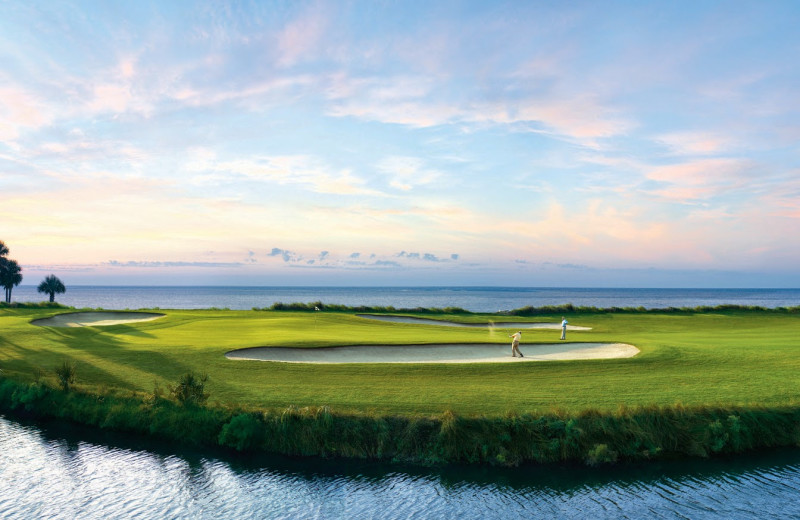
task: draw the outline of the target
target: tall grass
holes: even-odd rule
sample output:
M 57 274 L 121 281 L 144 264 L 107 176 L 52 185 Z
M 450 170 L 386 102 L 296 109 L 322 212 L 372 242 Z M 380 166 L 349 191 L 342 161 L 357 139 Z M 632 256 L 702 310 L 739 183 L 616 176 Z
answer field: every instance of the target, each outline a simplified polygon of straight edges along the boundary
M 569 303 L 564 305 L 535 307 L 529 306 L 505 312 L 507 314 L 517 316 L 551 315 L 560 314 L 648 314 L 693 313 L 724 312 L 762 312 L 789 313 L 793 314 L 800 313 L 800 306 L 769 308 L 758 306 L 749 306 L 730 304 L 724 304 L 713 306 L 679 307 L 654 308 L 636 307 L 616 307 L 600 308 L 592 306 L 576 306 Z
M 642 306 L 634 307 L 612 307 L 604 308 L 592 306 L 576 306 L 571 303 L 561 305 L 541 306 L 537 307 L 527 306 L 521 308 L 489 314 L 520 316 L 553 315 L 558 314 L 639 314 L 654 313 L 658 314 L 671 313 L 741 312 L 753 312 L 800 313 L 800 306 L 788 307 L 767 308 L 762 306 L 751 306 L 731 304 L 724 304 L 713 306 L 646 308 Z M 468 315 L 477 314 L 459 307 L 433 308 L 396 308 L 392 306 L 350 306 L 338 304 L 327 304 L 320 301 L 307 303 L 289 303 L 277 302 L 269 307 L 253 307 L 253 311 L 292 311 L 311 312 L 318 311 L 372 313 L 452 314 L 463 314 Z
M 0 309 L 6 308 L 21 309 L 74 309 L 74 307 L 64 305 L 57 302 L 50 302 L 46 301 L 40 302 L 14 302 L 8 303 L 0 300 Z
M 251 310 L 258 311 L 290 311 L 313 312 L 319 311 L 338 312 L 381 313 L 393 313 L 397 312 L 421 314 L 474 314 L 471 312 L 459 307 L 433 308 L 425 308 L 421 307 L 411 308 L 396 308 L 392 306 L 350 306 L 339 304 L 327 304 L 320 301 L 306 303 L 288 303 L 276 302 L 272 306 L 261 308 L 255 307 Z
M 574 415 L 557 411 L 541 414 L 507 414 L 502 417 L 464 417 L 447 410 L 437 416 L 405 417 L 338 413 L 325 406 L 253 411 L 231 408 L 196 406 L 190 407 L 153 395 L 98 395 L 78 391 L 66 392 L 42 383 L 24 383 L 0 377 L 0 410 L 43 418 L 58 418 L 106 429 L 151 435 L 169 441 L 199 446 L 219 446 L 241 451 L 258 451 L 300 456 L 344 457 L 429 464 L 466 463 L 512 466 L 527 463 L 580 462 L 591 465 L 679 457 L 706 457 L 763 448 L 800 445 L 800 407 L 690 407 L 682 406 L 621 408 L 611 414 L 589 410 Z
M 70 386 L 74 383 L 76 375 L 76 370 L 75 365 L 68 360 L 66 360 L 56 367 L 54 371 L 58 379 L 60 387 L 65 391 L 69 390 Z

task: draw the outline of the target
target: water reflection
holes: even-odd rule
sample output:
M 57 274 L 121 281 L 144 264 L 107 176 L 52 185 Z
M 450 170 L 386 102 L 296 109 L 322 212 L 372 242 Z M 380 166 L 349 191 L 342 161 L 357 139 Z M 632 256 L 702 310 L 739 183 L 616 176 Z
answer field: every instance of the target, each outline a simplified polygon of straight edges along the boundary
M 0 518 L 478 518 L 800 518 L 800 505 L 795 501 L 800 484 L 800 450 L 785 450 L 733 460 L 669 462 L 590 469 L 580 466 L 540 466 L 511 469 L 472 467 L 450 467 L 439 469 L 374 464 L 360 461 L 323 461 L 266 456 L 259 457 L 191 451 L 144 440 L 56 424 L 41 427 L 0 417 Z

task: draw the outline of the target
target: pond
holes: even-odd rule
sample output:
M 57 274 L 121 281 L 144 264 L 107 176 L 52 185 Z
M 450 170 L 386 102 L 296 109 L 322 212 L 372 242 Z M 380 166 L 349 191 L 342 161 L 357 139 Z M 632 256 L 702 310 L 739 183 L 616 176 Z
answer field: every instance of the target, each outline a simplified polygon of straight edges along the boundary
M 509 469 L 470 467 L 425 468 L 355 461 L 304 459 L 191 451 L 145 439 L 105 433 L 60 423 L 34 424 L 0 416 L 0 517 L 17 519 L 168 518 L 378 518 L 382 519 L 483 518 L 800 518 L 800 449 L 774 451 L 730 459 L 676 461 L 597 468 L 577 466 L 531 466 Z

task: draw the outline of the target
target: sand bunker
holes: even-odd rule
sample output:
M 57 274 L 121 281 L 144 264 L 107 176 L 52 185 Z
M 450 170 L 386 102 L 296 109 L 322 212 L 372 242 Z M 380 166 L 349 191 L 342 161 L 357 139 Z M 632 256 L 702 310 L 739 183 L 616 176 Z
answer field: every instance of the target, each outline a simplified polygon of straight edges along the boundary
M 31 324 L 39 326 L 58 327 L 76 327 L 99 326 L 107 326 L 150 321 L 163 317 L 165 314 L 137 312 L 80 312 L 60 314 L 49 318 L 38 319 L 31 321 Z
M 560 323 L 538 322 L 512 322 L 474 323 L 463 323 L 404 316 L 382 315 L 358 314 L 357 316 L 363 318 L 400 323 L 423 324 L 456 327 L 481 328 L 510 329 L 516 329 L 518 330 L 536 328 L 553 329 L 559 330 L 561 327 Z M 591 330 L 591 327 L 587 327 L 567 325 L 567 330 L 576 331 L 580 331 Z
M 511 357 L 509 345 L 502 344 L 449 344 L 382 346 L 350 346 L 315 348 L 261 347 L 236 350 L 226 353 L 227 359 L 271 361 L 294 363 L 317 363 L 324 364 L 347 363 L 485 363 L 508 362 L 629 358 L 639 353 L 639 349 L 631 345 L 619 343 L 558 343 L 520 345 L 524 358 Z

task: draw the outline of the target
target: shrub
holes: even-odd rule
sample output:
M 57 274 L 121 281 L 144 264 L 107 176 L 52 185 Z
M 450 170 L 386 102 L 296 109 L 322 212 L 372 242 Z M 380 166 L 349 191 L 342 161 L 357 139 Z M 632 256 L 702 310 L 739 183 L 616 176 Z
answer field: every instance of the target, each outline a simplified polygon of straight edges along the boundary
M 265 429 L 264 424 L 251 414 L 242 413 L 233 417 L 230 422 L 224 425 L 219 436 L 219 443 L 220 445 L 234 448 L 239 451 L 256 449 L 260 447 L 264 438 Z
M 589 450 L 586 460 L 586 464 L 590 466 L 597 466 L 603 464 L 610 464 L 618 461 L 618 453 L 610 449 L 607 444 L 595 444 L 593 448 Z
M 177 385 L 170 387 L 170 392 L 172 396 L 182 404 L 201 405 L 207 401 L 209 396 L 205 391 L 205 385 L 209 378 L 207 374 L 197 375 L 190 371 L 181 376 Z
M 75 366 L 69 361 L 64 361 L 63 363 L 55 368 L 55 372 L 58 379 L 59 385 L 64 391 L 68 391 L 70 386 L 74 383 L 76 371 Z

